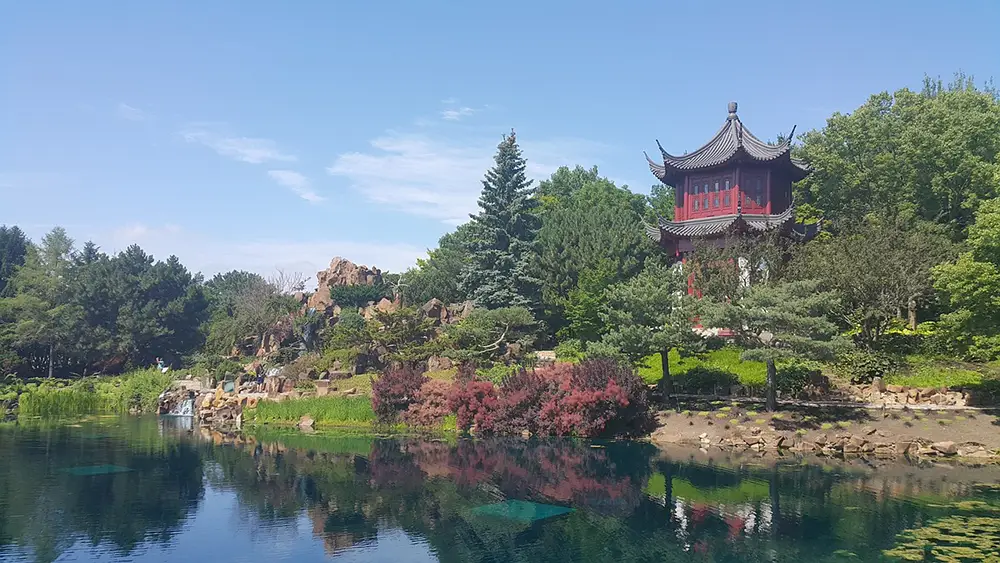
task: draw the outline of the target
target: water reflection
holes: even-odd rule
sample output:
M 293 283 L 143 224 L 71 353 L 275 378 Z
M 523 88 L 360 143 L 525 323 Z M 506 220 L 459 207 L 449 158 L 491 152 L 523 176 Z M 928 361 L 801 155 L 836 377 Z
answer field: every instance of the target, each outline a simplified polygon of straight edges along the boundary
M 289 434 L 233 439 L 164 421 L 127 419 L 93 422 L 75 427 L 1 427 L 0 441 L 0 559 L 52 562 L 64 554 L 89 559 L 151 561 L 184 559 L 228 561 L 322 560 L 326 559 L 459 562 L 546 561 L 616 562 L 637 561 L 800 561 L 879 560 L 900 533 L 953 513 L 950 503 L 967 497 L 996 502 L 994 490 L 972 485 L 1000 477 L 991 469 L 891 466 L 874 471 L 863 464 L 823 466 L 792 461 L 776 466 L 666 458 L 645 443 L 592 444 L 565 440 L 442 441 Z M 475 509 L 517 499 L 517 514 L 491 515 Z M 121 473 L 104 472 L 110 465 L 130 469 Z M 66 468 L 86 468 L 76 476 Z M 573 508 L 565 514 L 550 507 Z

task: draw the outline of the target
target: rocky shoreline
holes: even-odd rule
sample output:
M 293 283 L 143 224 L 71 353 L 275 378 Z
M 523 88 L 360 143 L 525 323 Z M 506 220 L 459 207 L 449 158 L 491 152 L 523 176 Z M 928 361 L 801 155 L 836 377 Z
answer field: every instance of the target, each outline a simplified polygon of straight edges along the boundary
M 716 449 L 726 452 L 786 452 L 834 457 L 853 456 L 871 456 L 879 458 L 894 458 L 902 456 L 909 458 L 958 458 L 985 461 L 1000 461 L 1000 453 L 978 442 L 933 441 L 923 438 L 895 440 L 884 432 L 868 427 L 857 433 L 822 434 L 811 439 L 804 439 L 766 431 L 758 428 L 749 429 L 746 434 L 738 433 L 728 436 L 710 436 L 707 432 L 700 435 L 698 441 L 667 442 L 696 447 L 703 450 Z

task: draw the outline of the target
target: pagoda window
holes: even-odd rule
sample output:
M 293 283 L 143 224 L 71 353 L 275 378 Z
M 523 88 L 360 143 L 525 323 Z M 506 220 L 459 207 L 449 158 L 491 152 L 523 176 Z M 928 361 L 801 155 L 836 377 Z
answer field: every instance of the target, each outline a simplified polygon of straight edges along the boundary
M 765 174 L 760 172 L 750 172 L 744 174 L 743 179 L 745 197 L 744 202 L 747 204 L 752 203 L 758 206 L 763 206 L 765 197 Z
M 699 210 L 699 206 L 700 200 L 698 199 L 694 199 L 693 202 L 693 209 L 694 211 L 698 211 Z

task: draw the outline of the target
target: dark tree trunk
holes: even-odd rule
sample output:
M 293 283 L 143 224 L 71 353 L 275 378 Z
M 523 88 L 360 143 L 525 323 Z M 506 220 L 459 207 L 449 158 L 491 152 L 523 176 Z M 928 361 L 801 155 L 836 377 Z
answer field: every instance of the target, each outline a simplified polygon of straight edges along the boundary
M 776 369 L 774 360 L 768 359 L 766 363 L 767 374 L 766 405 L 767 412 L 773 412 L 777 409 L 776 390 L 777 383 L 776 380 Z
M 658 387 L 664 399 L 667 399 L 673 395 L 673 384 L 669 369 L 669 350 L 661 351 L 661 365 L 663 373 L 663 378 L 658 382 Z

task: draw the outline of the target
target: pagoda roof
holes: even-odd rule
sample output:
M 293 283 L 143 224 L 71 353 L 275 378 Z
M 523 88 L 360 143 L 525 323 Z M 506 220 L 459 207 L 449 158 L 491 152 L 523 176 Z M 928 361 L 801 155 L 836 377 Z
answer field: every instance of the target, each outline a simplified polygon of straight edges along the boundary
M 647 235 L 655 242 L 659 243 L 665 237 L 679 239 L 702 237 L 711 237 L 723 234 L 731 230 L 743 228 L 750 231 L 763 232 L 773 229 L 782 227 L 789 223 L 794 221 L 794 208 L 791 206 L 783 212 L 778 214 L 745 214 L 741 212 L 734 214 L 675 222 L 660 218 L 657 225 L 645 225 Z
M 657 144 L 662 156 L 663 164 L 658 164 L 646 156 L 650 169 L 660 180 L 665 182 L 672 177 L 690 171 L 701 170 L 723 165 L 735 160 L 745 160 L 761 162 L 771 162 L 782 161 L 792 166 L 799 176 L 804 177 L 810 170 L 804 162 L 791 158 L 790 153 L 795 127 L 793 127 L 788 137 L 780 143 L 772 145 L 756 137 L 743 124 L 737 114 L 737 102 L 730 102 L 728 107 L 729 115 L 720 130 L 704 145 L 693 152 L 680 156 L 675 156 L 666 152 L 657 140 Z

